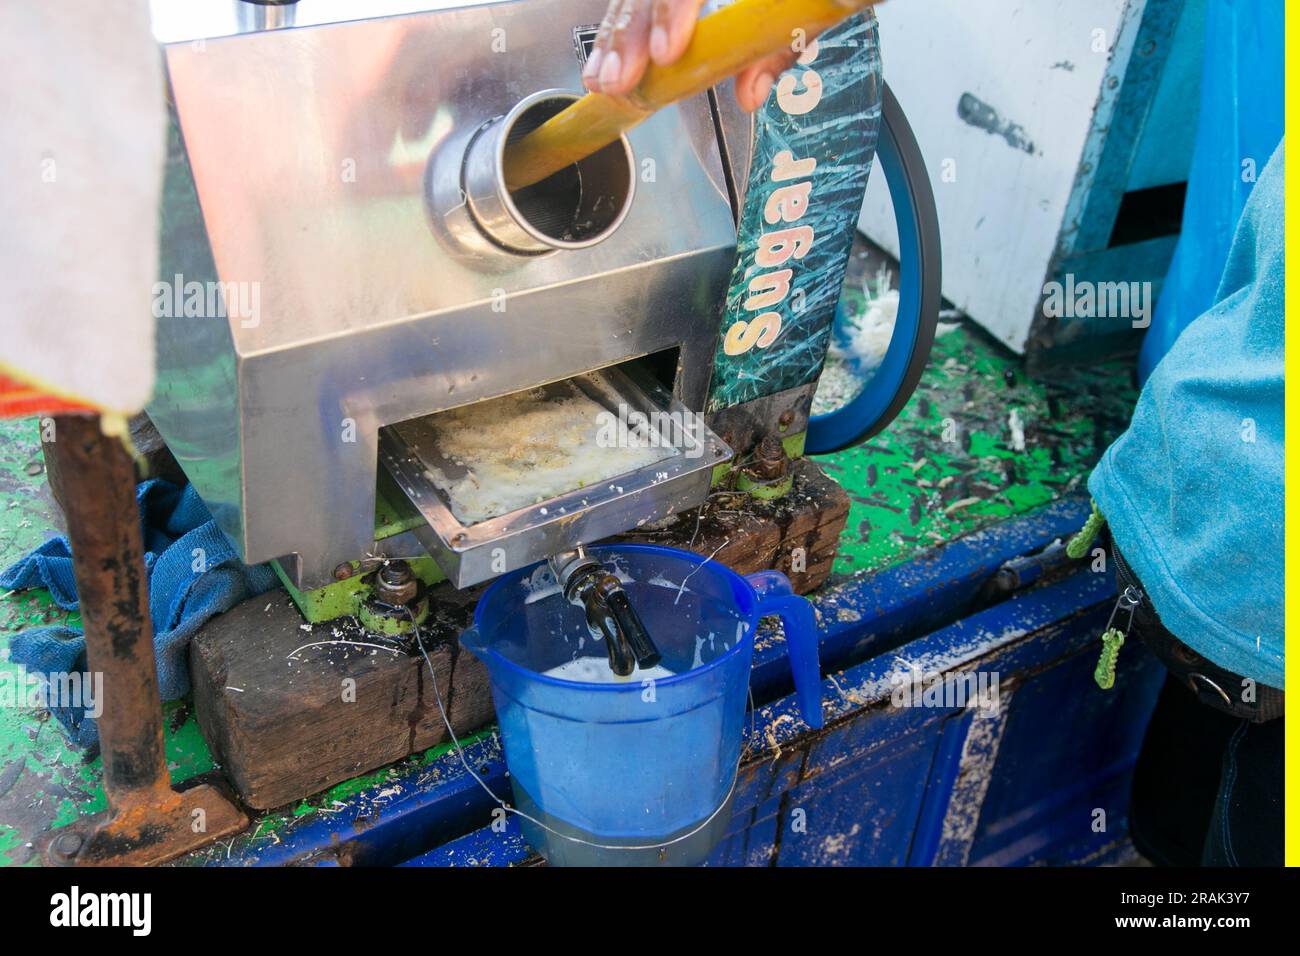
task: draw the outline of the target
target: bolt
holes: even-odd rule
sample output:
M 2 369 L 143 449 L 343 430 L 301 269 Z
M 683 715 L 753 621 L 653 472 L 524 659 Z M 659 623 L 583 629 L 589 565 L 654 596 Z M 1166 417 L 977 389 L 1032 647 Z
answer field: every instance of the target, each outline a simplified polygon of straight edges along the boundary
M 794 419 L 794 412 L 790 408 L 782 412 L 778 420 L 779 425 L 784 429 L 789 427 L 792 423 Z
M 772 481 L 783 477 L 786 473 L 789 462 L 780 439 L 774 435 L 766 435 L 756 447 L 748 470 L 753 476 L 762 481 Z
M 380 571 L 380 578 L 387 585 L 399 585 L 407 583 L 412 578 L 410 566 L 405 560 L 395 560 L 386 564 Z
M 345 562 L 338 565 L 333 571 L 333 577 L 339 581 L 345 580 L 352 576 L 353 572 L 352 566 L 350 562 Z
M 84 838 L 81 833 L 71 830 L 66 830 L 53 839 L 49 847 L 49 854 L 51 859 L 58 864 L 64 865 L 72 863 L 84 844 Z
M 378 571 L 376 586 L 376 597 L 390 605 L 398 605 L 408 603 L 418 595 L 418 584 L 408 563 L 403 560 L 395 560 L 388 563 Z

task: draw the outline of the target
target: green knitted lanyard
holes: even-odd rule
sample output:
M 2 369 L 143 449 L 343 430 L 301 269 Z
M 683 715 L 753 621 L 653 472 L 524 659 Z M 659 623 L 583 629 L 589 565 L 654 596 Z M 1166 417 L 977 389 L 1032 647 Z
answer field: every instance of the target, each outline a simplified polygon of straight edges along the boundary
M 1094 678 L 1100 689 L 1109 690 L 1114 686 L 1118 656 L 1127 636 L 1127 630 L 1131 628 L 1134 611 L 1141 598 L 1134 589 L 1128 588 L 1120 597 L 1112 611 L 1108 624 L 1101 637 L 1102 645 L 1100 656 L 1094 672 Z M 1087 554 L 1106 521 L 1094 499 L 1091 503 L 1091 513 L 1078 533 L 1073 536 L 1065 549 L 1070 559 L 1079 560 Z M 1113 626 L 1116 614 L 1123 607 L 1129 611 L 1127 628 L 1123 631 Z

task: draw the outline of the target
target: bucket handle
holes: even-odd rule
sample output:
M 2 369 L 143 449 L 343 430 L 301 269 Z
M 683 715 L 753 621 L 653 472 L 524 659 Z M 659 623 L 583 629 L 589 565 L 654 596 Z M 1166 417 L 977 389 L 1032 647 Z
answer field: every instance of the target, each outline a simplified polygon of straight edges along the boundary
M 813 729 L 823 728 L 820 668 L 818 652 L 818 630 L 814 609 L 806 599 L 795 594 L 787 577 L 780 572 L 768 570 L 747 575 L 746 579 L 758 596 L 757 617 L 778 616 L 782 621 L 795 689 L 800 710 L 806 723 Z
M 475 654 L 479 654 L 486 650 L 486 643 L 482 638 L 481 632 L 475 624 L 472 624 L 463 630 L 460 636 L 460 641 L 463 646 Z

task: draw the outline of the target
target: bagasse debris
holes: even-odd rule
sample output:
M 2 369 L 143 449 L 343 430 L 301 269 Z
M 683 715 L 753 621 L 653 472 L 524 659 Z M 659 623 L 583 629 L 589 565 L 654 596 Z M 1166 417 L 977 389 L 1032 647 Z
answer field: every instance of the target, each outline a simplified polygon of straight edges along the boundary
M 677 452 L 665 441 L 647 442 L 632 434 L 627 424 L 569 382 L 559 396 L 551 397 L 537 389 L 440 413 L 436 422 L 438 446 L 448 462 L 466 471 L 456 478 L 435 467 L 428 467 L 427 476 L 444 494 L 455 518 L 470 525 L 542 502 L 579 488 L 589 487 L 673 456 Z M 617 429 L 611 442 L 611 428 Z

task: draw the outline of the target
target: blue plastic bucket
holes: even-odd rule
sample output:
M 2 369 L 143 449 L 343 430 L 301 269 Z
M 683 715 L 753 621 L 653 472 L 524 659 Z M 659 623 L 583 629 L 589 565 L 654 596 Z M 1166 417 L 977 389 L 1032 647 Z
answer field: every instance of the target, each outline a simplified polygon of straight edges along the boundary
M 502 576 L 481 597 L 462 642 L 487 665 L 517 808 L 526 840 L 554 865 L 616 865 L 694 864 L 703 861 L 730 824 L 730 804 L 740 755 L 756 624 L 762 616 L 781 617 L 801 712 L 812 727 L 822 726 L 816 621 L 810 603 L 793 594 L 785 575 L 769 571 L 744 577 L 697 554 L 655 546 L 623 545 L 588 549 L 589 553 L 616 572 L 672 675 L 618 683 L 580 683 L 544 673 L 578 658 L 607 659 L 603 644 L 590 632 L 582 609 L 566 602 L 545 564 Z

